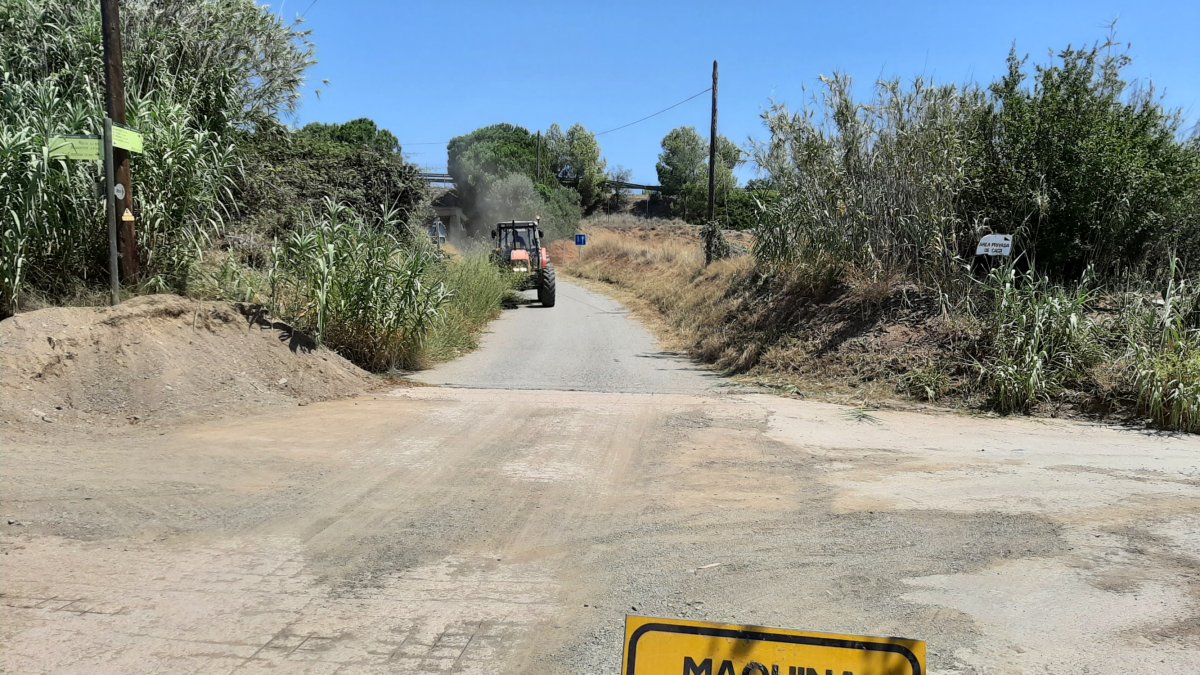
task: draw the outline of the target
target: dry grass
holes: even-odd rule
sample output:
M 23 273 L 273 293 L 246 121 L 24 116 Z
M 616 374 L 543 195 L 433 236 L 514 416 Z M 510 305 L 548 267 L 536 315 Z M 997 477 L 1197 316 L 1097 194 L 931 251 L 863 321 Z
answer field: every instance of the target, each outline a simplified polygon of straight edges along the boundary
M 704 267 L 702 245 L 697 228 L 672 222 L 612 217 L 584 222 L 591 241 L 581 259 L 561 254 L 557 262 L 569 275 L 610 285 L 672 343 L 694 358 L 731 375 L 744 375 L 755 381 L 784 391 L 848 402 L 892 397 L 906 363 L 928 363 L 931 330 L 877 330 L 880 316 L 906 289 L 896 275 L 881 272 L 846 275 L 841 265 L 821 259 L 769 275 L 761 275 L 753 255 L 739 255 Z M 747 249 L 754 244 L 746 233 L 734 233 L 736 243 Z M 843 283 L 844 276 L 854 279 L 854 283 Z

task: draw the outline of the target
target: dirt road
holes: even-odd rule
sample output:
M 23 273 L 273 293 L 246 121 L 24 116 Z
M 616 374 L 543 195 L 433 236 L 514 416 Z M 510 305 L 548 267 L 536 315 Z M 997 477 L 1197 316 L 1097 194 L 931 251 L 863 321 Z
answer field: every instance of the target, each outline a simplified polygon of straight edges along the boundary
M 617 673 L 623 619 L 628 612 L 927 639 L 934 673 L 1198 672 L 1200 663 L 1200 441 L 1064 422 L 878 411 L 866 417 L 835 406 L 730 390 L 655 349 L 611 301 L 564 284 L 557 309 L 512 309 L 472 362 L 487 388 L 476 388 L 460 362 L 425 376 L 455 387 L 424 387 L 153 431 L 64 435 L 25 427 L 3 433 L 0 671 L 59 671 Z M 543 322 L 548 344 L 568 354 L 534 391 L 495 379 L 526 319 Z M 584 344 L 639 380 L 626 391 L 576 348 Z M 591 384 L 559 371 L 573 364 L 592 369 Z M 662 377 L 670 379 L 672 394 L 646 391 Z

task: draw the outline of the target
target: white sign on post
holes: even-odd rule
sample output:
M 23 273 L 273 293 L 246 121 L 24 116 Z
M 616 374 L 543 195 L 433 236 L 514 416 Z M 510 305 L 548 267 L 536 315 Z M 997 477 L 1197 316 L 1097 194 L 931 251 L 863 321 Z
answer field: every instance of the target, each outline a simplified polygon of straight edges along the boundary
M 990 234 L 985 236 L 979 241 L 976 251 L 976 255 L 1002 256 L 1007 257 L 1011 256 L 1012 246 L 1012 236 L 1005 234 Z

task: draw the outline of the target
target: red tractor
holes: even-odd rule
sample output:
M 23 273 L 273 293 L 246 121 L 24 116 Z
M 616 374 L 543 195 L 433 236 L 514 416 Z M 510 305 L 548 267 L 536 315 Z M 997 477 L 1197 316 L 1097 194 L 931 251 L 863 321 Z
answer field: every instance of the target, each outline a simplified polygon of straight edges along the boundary
M 498 242 L 492 256 L 502 270 L 518 277 L 514 286 L 520 290 L 536 289 L 538 300 L 544 307 L 553 307 L 555 303 L 555 272 L 542 241 L 544 235 L 537 221 L 513 221 L 497 224 L 491 235 Z

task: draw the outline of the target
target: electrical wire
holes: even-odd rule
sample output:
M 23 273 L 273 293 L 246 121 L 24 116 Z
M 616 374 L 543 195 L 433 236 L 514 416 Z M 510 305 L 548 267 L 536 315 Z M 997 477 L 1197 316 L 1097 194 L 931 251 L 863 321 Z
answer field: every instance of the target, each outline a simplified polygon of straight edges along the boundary
M 596 133 L 595 136 L 599 136 L 624 129 L 657 116 L 692 100 L 702 95 L 711 91 L 711 86 L 695 94 L 673 104 L 656 112 L 626 124 L 604 131 Z M 401 147 L 433 145 L 447 145 L 450 141 L 441 141 L 439 142 L 427 142 L 401 143 Z
M 298 15 L 298 19 L 304 17 L 312 8 L 316 3 L 317 5 L 318 0 L 312 0 L 312 1 L 305 10 Z
M 647 120 L 670 110 L 711 91 L 711 86 L 691 96 L 663 109 L 632 122 L 594 134 L 597 136 L 603 135 L 623 129 Z

